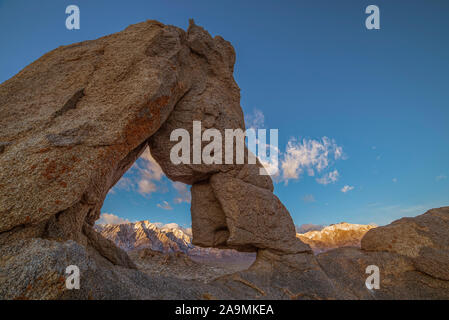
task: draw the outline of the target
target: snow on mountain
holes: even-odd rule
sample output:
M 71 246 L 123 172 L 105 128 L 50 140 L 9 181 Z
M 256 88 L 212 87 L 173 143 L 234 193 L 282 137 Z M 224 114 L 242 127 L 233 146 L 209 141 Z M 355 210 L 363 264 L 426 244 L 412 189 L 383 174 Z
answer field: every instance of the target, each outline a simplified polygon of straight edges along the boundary
M 202 248 L 192 244 L 192 234 L 190 228 L 183 228 L 174 223 L 164 225 L 159 223 L 152 223 L 148 221 L 140 221 L 140 222 L 120 224 L 100 224 L 95 226 L 95 229 L 105 237 L 113 242 L 119 247 L 127 251 L 131 251 L 146 248 L 165 253 L 170 253 L 183 252 L 195 260 L 200 260 L 203 262 L 210 262 L 225 261 L 233 263 L 238 263 L 243 260 L 246 264 L 254 260 L 256 254 L 248 253 L 243 253 L 233 250 L 228 249 Z
M 371 229 L 377 227 L 374 225 L 366 225 L 352 224 L 344 222 L 335 224 L 325 227 L 320 230 L 311 231 L 301 234 L 297 233 L 297 237 L 311 246 L 312 250 L 316 253 L 324 252 L 334 248 L 351 246 L 360 247 L 360 242 L 364 235 Z

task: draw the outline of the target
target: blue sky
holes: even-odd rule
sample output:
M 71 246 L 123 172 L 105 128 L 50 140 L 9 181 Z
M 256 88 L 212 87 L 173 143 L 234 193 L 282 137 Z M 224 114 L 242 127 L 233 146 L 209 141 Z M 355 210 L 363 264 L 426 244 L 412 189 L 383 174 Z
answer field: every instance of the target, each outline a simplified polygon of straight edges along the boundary
M 0 1 L 0 82 L 5 81 L 31 62 L 58 46 L 100 37 L 123 29 L 130 25 L 150 18 L 187 29 L 189 18 L 193 18 L 213 35 L 221 35 L 233 44 L 237 53 L 235 77 L 242 94 L 241 104 L 250 121 L 258 120 L 261 127 L 279 129 L 279 146 L 285 157 L 287 142 L 296 140 L 292 150 L 301 153 L 321 144 L 326 136 L 332 143 L 328 155 L 318 154 L 329 163 L 319 172 L 316 165 L 305 166 L 298 178 L 277 177 L 274 191 L 289 210 L 296 224 L 310 223 L 327 224 L 340 222 L 385 224 L 401 217 L 419 214 L 430 208 L 449 205 L 449 10 L 449 1 L 400 0 L 394 1 L 364 0 L 344 1 L 192 1 L 179 0 L 163 1 Z M 102 210 L 131 221 L 146 219 L 155 222 L 175 222 L 185 226 L 190 225 L 188 196 L 184 187 L 171 182 L 157 171 L 148 157 L 140 160 L 125 176 L 125 180 L 109 194 Z M 79 5 L 81 12 L 81 30 L 70 31 L 65 28 L 65 7 L 71 4 Z M 381 14 L 381 30 L 367 30 L 364 26 L 366 5 L 378 4 Z M 317 181 L 335 170 L 339 173 L 336 181 L 324 184 Z M 345 156 L 336 158 L 331 149 L 336 146 L 343 151 Z M 315 159 L 302 159 L 301 165 Z M 314 176 L 308 176 L 309 168 L 314 170 Z M 143 176 L 148 183 L 141 183 Z

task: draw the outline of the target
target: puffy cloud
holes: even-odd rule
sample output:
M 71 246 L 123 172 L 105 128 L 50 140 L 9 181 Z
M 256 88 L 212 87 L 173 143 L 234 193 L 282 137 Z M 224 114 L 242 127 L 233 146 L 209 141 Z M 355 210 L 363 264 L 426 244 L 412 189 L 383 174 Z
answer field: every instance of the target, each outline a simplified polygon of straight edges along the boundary
M 148 179 L 142 178 L 138 183 L 138 192 L 143 195 L 150 194 L 156 191 L 157 190 L 156 186 L 152 181 Z
M 258 139 L 258 134 L 257 130 L 265 128 L 264 120 L 265 118 L 263 112 L 257 109 L 253 109 L 253 113 L 245 115 L 246 130 L 251 129 L 256 130 L 256 142 L 260 151 L 261 148 L 265 148 L 267 154 L 263 155 L 259 154 L 257 155 L 258 159 L 263 166 L 266 175 L 269 175 L 274 178 L 279 176 L 279 165 L 277 157 L 271 157 L 272 154 L 276 154 L 279 155 L 279 150 L 277 145 L 270 144 Z M 266 130 L 266 139 L 271 136 L 270 130 Z M 253 153 L 256 153 L 256 150 L 249 150 Z
M 339 171 L 338 173 L 337 169 L 326 174 L 320 178 L 317 178 L 316 181 L 321 184 L 326 185 L 332 183 L 334 183 L 338 180 L 339 176 Z
M 163 203 L 161 204 L 157 204 L 157 207 L 161 208 L 165 210 L 173 210 L 173 209 L 167 201 L 163 201 Z
M 335 140 L 324 137 L 319 140 L 309 139 L 304 139 L 301 141 L 297 141 L 296 139 L 292 139 L 288 142 L 284 156 L 281 162 L 281 166 L 283 173 L 283 180 L 287 183 L 289 179 L 299 179 L 301 175 L 305 172 L 311 177 L 327 168 L 333 160 L 344 159 L 343 149 L 336 144 Z M 316 179 L 319 183 L 328 181 L 325 179 L 331 179 L 330 182 L 336 182 L 332 179 L 338 178 L 338 172 L 335 171 L 328 174 L 326 178 Z
M 190 203 L 191 201 L 191 194 L 186 184 L 179 182 L 173 182 L 172 184 L 175 189 L 177 190 L 178 194 L 178 196 L 174 199 L 174 203 L 178 204 L 183 202 Z
M 345 193 L 354 189 L 354 186 L 345 185 L 341 190 L 341 192 Z
M 313 139 L 304 139 L 298 142 L 295 138 L 290 139 L 287 145 L 285 153 L 280 152 L 276 145 L 266 144 L 266 149 L 271 154 L 276 152 L 279 156 L 279 160 L 267 156 L 265 157 L 258 155 L 260 161 L 269 175 L 277 181 L 283 180 L 287 185 L 290 179 L 299 179 L 304 172 L 313 177 L 316 173 L 320 173 L 327 169 L 333 160 L 345 159 L 342 147 L 337 145 L 335 140 L 323 137 L 317 140 Z M 254 109 L 252 113 L 248 114 L 245 119 L 247 129 L 257 129 L 264 128 L 264 115 L 262 111 Z M 256 141 L 260 146 L 263 141 Z M 331 176 L 331 179 L 336 177 Z
M 129 191 L 132 184 L 132 180 L 126 177 L 122 177 L 117 183 L 115 186 L 115 188 L 119 189 L 123 189 Z
M 146 148 L 139 159 L 133 165 L 130 170 L 131 174 L 122 177 L 113 188 L 109 191 L 111 194 L 115 194 L 117 190 L 136 191 L 143 195 L 149 195 L 157 190 L 156 182 L 161 181 L 164 176 L 165 176 L 160 166 L 151 155 L 149 148 Z
M 144 167 L 139 169 L 142 175 L 148 179 L 153 180 L 160 181 L 164 175 L 164 174 L 161 168 L 154 158 L 152 156 L 149 148 L 146 148 L 144 152 L 142 154 L 140 158 L 144 160 Z
M 131 222 L 127 219 L 121 218 L 116 215 L 107 213 L 102 213 L 99 220 L 97 220 L 96 224 L 124 224 L 129 223 Z
M 279 165 L 279 155 L 280 153 L 278 147 L 275 145 L 263 143 L 262 141 L 258 141 L 259 146 L 265 146 L 265 150 L 267 151 L 267 154 L 263 155 L 258 155 L 258 159 L 261 164 L 263 165 L 263 169 L 265 170 L 265 175 L 269 175 L 273 178 L 277 180 L 280 175 Z M 271 156 L 274 155 L 277 154 L 278 156 Z
M 309 194 L 305 195 L 302 199 L 303 201 L 308 203 L 315 202 L 316 202 L 316 201 L 313 195 L 312 194 Z

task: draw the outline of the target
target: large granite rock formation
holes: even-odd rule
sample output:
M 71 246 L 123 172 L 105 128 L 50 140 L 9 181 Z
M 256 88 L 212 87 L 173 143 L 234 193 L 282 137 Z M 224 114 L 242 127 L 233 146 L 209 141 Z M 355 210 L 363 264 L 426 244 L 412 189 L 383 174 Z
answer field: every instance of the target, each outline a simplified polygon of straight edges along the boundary
M 351 224 L 343 222 L 341 223 L 335 224 L 325 227 L 318 231 L 317 230 L 311 231 L 301 234 L 297 233 L 297 237 L 310 246 L 315 253 L 318 253 L 341 247 L 361 247 L 361 240 L 368 231 L 376 227 L 373 225 L 367 225 Z
M 216 246 L 248 251 L 266 248 L 289 252 L 308 251 L 308 247 L 295 238 L 293 223 L 288 213 L 272 193 L 273 187 L 270 177 L 259 175 L 260 164 L 191 164 L 174 165 L 170 160 L 170 151 L 175 142 L 169 140 L 173 129 L 183 128 L 192 133 L 193 121 L 202 121 L 202 130 L 213 127 L 223 134 L 225 129 L 245 129 L 238 87 L 233 78 L 235 55 L 233 47 L 219 36 L 213 38 L 202 28 L 191 22 L 188 31 L 154 21 L 148 21 L 129 27 L 121 32 L 92 41 L 87 41 L 55 49 L 37 60 L 0 86 L 0 145 L 0 245 L 5 248 L 20 241 L 39 239 L 62 242 L 72 240 L 114 265 L 129 268 L 135 267 L 125 253 L 93 230 L 106 194 L 148 145 L 167 176 L 174 180 L 194 184 L 192 213 L 194 242 L 207 246 Z M 232 208 L 220 201 L 219 189 L 213 187 L 207 206 L 202 199 L 201 185 L 214 181 L 232 181 L 252 190 L 246 194 L 248 202 L 254 204 L 253 211 L 241 216 L 247 208 Z M 239 195 L 239 189 L 228 189 L 225 196 Z M 210 204 L 216 208 L 217 213 L 209 214 Z M 210 222 L 216 218 L 220 219 L 220 226 Z M 199 229 L 211 230 L 206 236 Z M 246 227 L 250 227 L 249 232 L 241 232 Z M 208 241 L 211 235 L 218 240 Z M 271 209 L 265 213 L 272 199 Z
M 356 298 L 364 296 L 357 291 L 351 295 L 341 294 L 337 289 L 341 274 L 355 271 L 344 264 L 334 270 L 333 263 L 322 265 L 327 260 L 314 257 L 309 247 L 296 238 L 293 222 L 288 212 L 273 193 L 271 178 L 259 174 L 260 164 L 173 164 L 170 160 L 170 151 L 175 142 L 170 141 L 171 130 L 182 128 L 193 134 L 193 120 L 202 121 L 202 129 L 215 128 L 223 134 L 225 129 L 245 129 L 238 87 L 233 78 L 235 55 L 232 45 L 218 36 L 213 38 L 202 28 L 191 22 L 187 31 L 152 20 L 129 27 L 124 31 L 101 38 L 58 48 L 48 53 L 0 85 L 0 298 L 12 299 L 35 298 L 102 298 L 201 298 L 205 294 L 222 298 L 254 297 L 246 289 L 234 291 L 240 284 L 267 298 Z M 139 271 L 127 254 L 92 229 L 107 193 L 148 146 L 167 176 L 173 180 L 192 184 L 192 217 L 193 243 L 205 246 L 236 249 L 242 251 L 257 251 L 258 257 L 254 265 L 247 271 L 206 284 L 186 282 L 163 277 L 151 277 Z M 422 229 L 406 226 L 416 231 L 405 241 L 389 246 L 389 236 L 378 237 L 375 242 L 362 242 L 362 246 L 393 259 L 412 259 L 412 264 L 398 271 L 401 275 L 411 269 L 426 273 L 433 281 L 430 296 L 445 297 L 441 288 L 447 288 L 447 274 L 427 261 L 446 266 L 445 247 L 429 243 L 442 236 L 437 225 L 429 223 L 425 230 L 433 237 L 422 236 Z M 80 267 L 83 281 L 80 290 L 67 290 L 64 285 L 65 267 L 73 264 Z M 421 286 L 418 272 L 412 283 L 414 288 Z M 433 218 L 447 221 L 447 210 Z M 362 258 L 349 266 L 364 264 Z M 363 250 L 358 254 L 371 255 Z M 428 297 L 424 294 L 410 297 Z
M 102 38 L 55 49 L 27 67 L 0 87 L 0 108 L 2 115 L 0 122 L 0 141 L 2 145 L 0 181 L 1 190 L 0 197 L 0 231 L 16 238 L 41 237 L 55 239 L 72 239 L 84 245 L 98 243 L 97 239 L 92 239 L 90 229 L 99 216 L 101 207 L 107 192 L 133 163 L 149 143 L 154 156 L 170 179 L 192 184 L 206 182 L 213 176 L 216 181 L 230 177 L 267 188 L 270 195 L 273 188 L 270 177 L 258 175 L 257 165 L 173 164 L 170 160 L 170 149 L 176 143 L 169 140 L 173 129 L 184 128 L 191 132 L 193 120 L 202 121 L 203 128 L 216 128 L 224 135 L 224 129 L 244 129 L 243 115 L 239 102 L 239 89 L 232 76 L 235 56 L 232 46 L 220 37 L 213 38 L 203 29 L 192 22 L 187 32 L 175 27 L 163 25 L 153 20 L 130 27 L 119 33 Z M 219 244 L 226 247 L 227 237 L 232 237 L 230 247 L 256 251 L 261 242 L 253 243 L 247 238 L 239 240 L 234 227 Z M 278 215 L 284 217 L 278 227 L 292 229 L 293 223 L 284 209 L 272 212 L 254 228 L 262 228 L 268 217 L 275 226 Z M 263 247 L 270 243 L 276 249 L 276 230 L 264 229 L 263 236 L 267 238 Z M 224 210 L 221 217 L 225 222 L 215 233 L 225 234 L 233 215 Z M 198 224 L 195 217 L 207 214 L 208 208 L 197 204 L 194 208 L 194 226 Z M 246 195 L 256 200 L 259 192 L 265 195 L 265 191 L 253 186 L 253 193 Z M 197 233 L 195 228 L 193 232 L 201 244 L 201 233 Z M 252 215 L 264 214 L 262 206 Z M 290 241 L 295 241 L 294 234 L 289 232 Z

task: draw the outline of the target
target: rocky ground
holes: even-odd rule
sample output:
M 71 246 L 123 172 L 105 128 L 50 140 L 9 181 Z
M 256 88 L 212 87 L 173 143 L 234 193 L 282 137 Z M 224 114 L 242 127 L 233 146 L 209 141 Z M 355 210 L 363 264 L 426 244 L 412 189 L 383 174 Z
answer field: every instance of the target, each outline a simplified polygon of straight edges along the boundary
M 194 261 L 188 256 L 182 252 L 170 253 L 163 253 L 158 251 L 154 251 L 150 249 L 145 248 L 129 252 L 130 258 L 135 262 L 139 270 L 140 270 L 151 276 L 162 276 L 167 277 L 169 276 L 186 280 L 195 280 L 203 282 L 209 282 L 217 277 L 239 271 L 231 267 L 228 268 L 209 265 L 204 263 Z
M 46 54 L 0 85 L 0 299 L 330 299 L 449 299 L 449 207 L 433 209 L 418 217 L 401 219 L 389 225 L 369 230 L 361 240 L 361 248 L 342 248 L 315 255 L 309 245 L 297 238 L 293 221 L 288 211 L 274 193 L 271 177 L 259 174 L 262 164 L 176 164 L 170 160 L 170 151 L 176 143 L 169 138 L 174 129 L 185 129 L 192 137 L 193 121 L 201 121 L 204 128 L 215 128 L 224 135 L 225 129 L 245 129 L 240 99 L 240 90 L 234 80 L 235 51 L 231 44 L 218 35 L 214 37 L 191 20 L 187 31 L 151 20 L 131 26 L 120 32 L 97 39 L 60 47 Z M 153 255 L 149 251 L 140 253 L 135 261 L 112 241 L 94 230 L 105 196 L 148 146 L 168 178 L 192 185 L 192 244 L 203 247 L 237 250 L 258 255 L 249 269 L 227 274 L 206 282 L 176 277 L 167 272 L 154 275 L 151 268 L 139 264 Z M 367 265 L 377 265 L 381 271 L 381 288 L 369 291 L 365 285 Z M 66 268 L 71 265 L 79 266 L 82 284 L 79 290 L 70 290 L 65 286 Z M 181 265 L 192 263 L 181 257 Z M 157 262 L 166 259 L 154 254 Z M 200 273 L 203 267 L 192 264 Z M 207 271 L 202 280 L 210 280 Z

